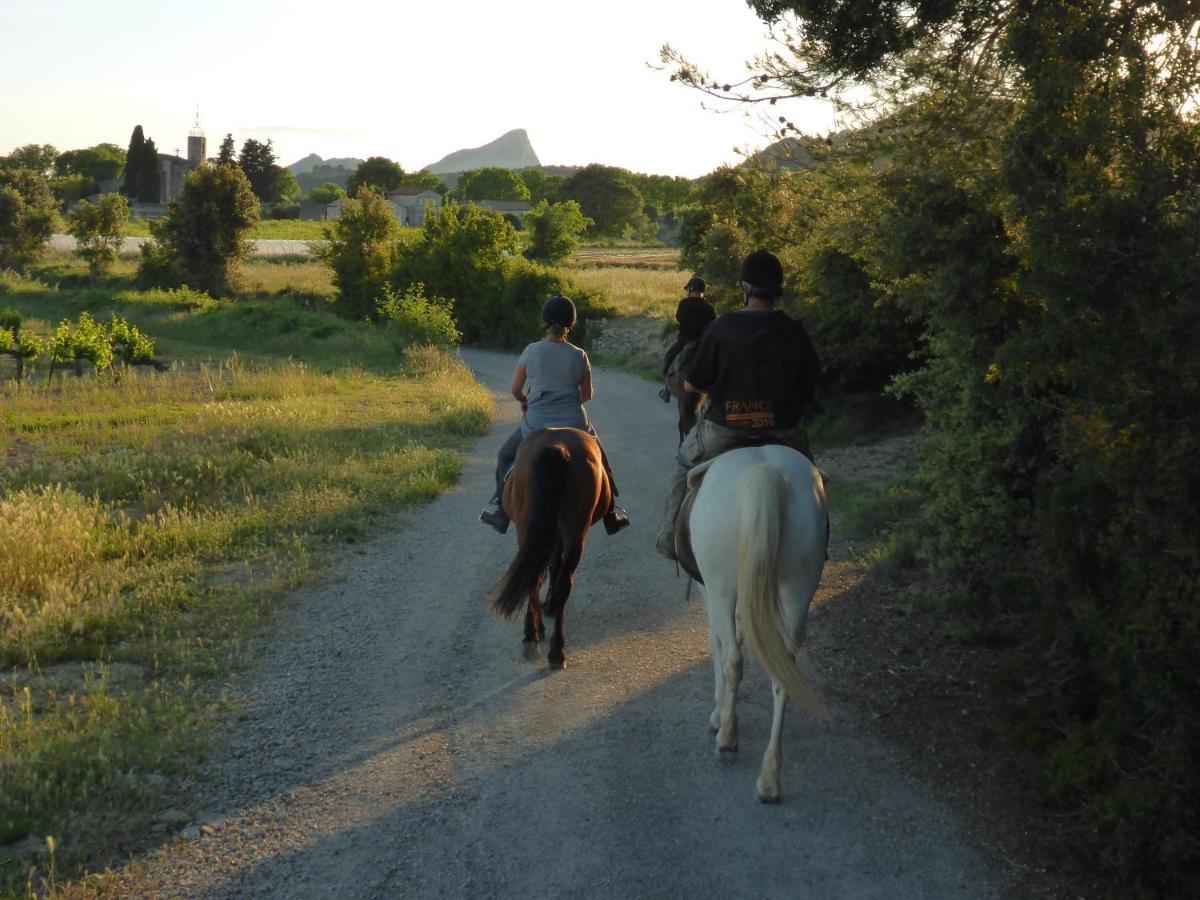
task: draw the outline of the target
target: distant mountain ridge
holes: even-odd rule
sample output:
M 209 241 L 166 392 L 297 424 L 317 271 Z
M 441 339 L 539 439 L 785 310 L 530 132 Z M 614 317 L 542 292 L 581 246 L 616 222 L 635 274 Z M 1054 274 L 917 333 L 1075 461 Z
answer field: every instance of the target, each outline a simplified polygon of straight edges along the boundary
M 314 153 L 310 154 L 286 167 L 293 175 L 298 176 L 308 174 L 318 167 L 341 168 L 347 169 L 352 172 L 364 161 L 356 158 L 332 158 L 327 160 Z
M 459 173 L 486 167 L 516 169 L 540 167 L 540 161 L 531 144 L 526 129 L 515 129 L 482 146 L 453 152 L 425 168 L 435 174 Z

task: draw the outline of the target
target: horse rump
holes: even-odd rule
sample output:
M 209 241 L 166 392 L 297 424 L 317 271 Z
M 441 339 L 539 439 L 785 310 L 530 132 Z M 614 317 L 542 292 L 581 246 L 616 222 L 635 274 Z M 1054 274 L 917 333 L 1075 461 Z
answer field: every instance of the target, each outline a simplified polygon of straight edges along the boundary
M 569 450 L 559 442 L 540 448 L 530 466 L 528 490 L 528 519 L 522 531 L 517 553 L 506 572 L 493 588 L 490 598 L 491 607 L 496 615 L 506 619 L 516 616 L 537 586 L 551 560 L 557 540 L 558 518 L 570 456 Z M 519 467 L 510 477 L 516 478 L 523 474 Z

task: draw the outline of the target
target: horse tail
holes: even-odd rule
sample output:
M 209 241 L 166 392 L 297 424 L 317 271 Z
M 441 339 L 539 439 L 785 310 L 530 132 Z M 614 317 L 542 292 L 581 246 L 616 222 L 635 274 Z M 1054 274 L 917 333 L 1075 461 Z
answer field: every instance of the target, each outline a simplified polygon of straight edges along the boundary
M 796 666 L 795 655 L 799 648 L 794 637 L 787 628 L 781 607 L 777 573 L 781 543 L 782 517 L 787 488 L 783 475 L 771 465 L 759 464 L 746 469 L 739 486 L 737 611 L 744 636 L 773 680 L 782 686 L 788 695 L 812 711 L 823 712 L 823 705 Z
M 493 590 L 491 605 L 495 614 L 504 618 L 512 618 L 522 609 L 549 564 L 556 542 L 558 515 L 567 475 L 569 451 L 559 443 L 542 449 L 533 462 L 530 489 L 530 518 L 516 555 L 507 571 Z

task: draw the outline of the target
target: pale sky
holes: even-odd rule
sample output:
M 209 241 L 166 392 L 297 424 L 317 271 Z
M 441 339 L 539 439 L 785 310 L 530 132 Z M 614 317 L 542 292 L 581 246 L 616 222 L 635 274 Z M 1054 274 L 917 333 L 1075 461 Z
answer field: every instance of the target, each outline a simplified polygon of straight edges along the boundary
M 136 123 L 162 152 L 186 151 L 186 139 L 198 103 L 211 157 L 228 131 L 240 147 L 245 138 L 272 139 L 281 166 L 314 152 L 325 157 L 385 155 L 414 171 L 456 150 L 482 145 L 515 128 L 525 128 L 542 164 L 608 163 L 637 171 L 694 177 L 740 159 L 734 148 L 758 149 L 770 142 L 760 112 L 702 110 L 702 96 L 647 67 L 667 41 L 722 81 L 742 78 L 745 61 L 767 46 L 765 27 L 741 0 L 509 0 L 463 0 L 447 3 L 280 0 L 0 0 L 0 156 L 26 143 L 51 143 L 61 151 L 110 141 L 124 148 Z M 823 133 L 833 126 L 832 112 L 818 100 L 775 107 L 810 133 Z

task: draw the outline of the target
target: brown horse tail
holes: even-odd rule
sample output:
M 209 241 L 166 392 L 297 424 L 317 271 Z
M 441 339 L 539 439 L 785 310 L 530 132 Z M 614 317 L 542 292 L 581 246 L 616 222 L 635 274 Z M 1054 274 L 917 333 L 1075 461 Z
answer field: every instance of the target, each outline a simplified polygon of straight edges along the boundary
M 491 602 L 494 613 L 504 618 L 512 618 L 520 611 L 549 565 L 556 541 L 558 526 L 558 516 L 567 475 L 569 451 L 559 443 L 541 449 L 533 462 L 530 490 L 530 518 L 516 556 L 507 571 L 493 591 Z

